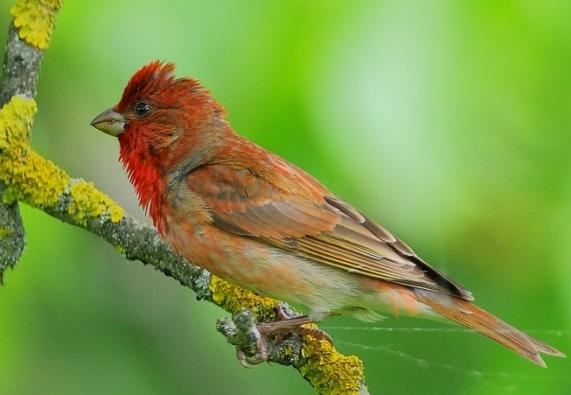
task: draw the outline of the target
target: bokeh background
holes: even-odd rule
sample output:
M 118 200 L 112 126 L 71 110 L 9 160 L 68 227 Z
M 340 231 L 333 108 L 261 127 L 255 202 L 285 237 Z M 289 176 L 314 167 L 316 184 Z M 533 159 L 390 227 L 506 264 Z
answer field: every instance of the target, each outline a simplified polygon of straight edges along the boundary
M 165 1 L 153 2 L 101 0 L 66 2 L 58 20 L 53 42 L 43 62 L 38 99 L 40 108 L 33 134 L 33 147 L 75 175 L 91 180 L 140 218 L 145 218 L 117 160 L 118 142 L 88 126 L 91 118 L 117 101 L 129 76 L 142 65 L 157 58 L 176 62 L 178 74 L 196 76 L 228 110 L 230 121 L 239 132 L 313 173 L 336 193 L 388 227 L 411 244 L 424 257 L 473 291 L 481 305 L 570 354 L 571 350 L 571 4 L 568 0 L 491 2 L 415 1 Z M 197 302 L 190 291 L 141 263 L 127 261 L 99 238 L 23 206 L 29 245 L 17 269 L 8 273 L 0 292 L 0 394 L 312 394 L 312 390 L 292 368 L 262 365 L 248 371 L 237 364 L 233 349 L 214 329 L 215 320 L 226 313 L 211 304 Z M 441 323 L 401 318 L 370 325 L 339 317 L 324 322 L 342 352 L 358 354 L 364 360 L 370 392 L 389 394 L 571 394 L 571 361 L 547 358 L 549 370 L 540 369 L 480 336 L 463 332 L 422 331 L 414 328 L 455 328 Z M 5 42 L 11 0 L 0 4 L 0 42 Z

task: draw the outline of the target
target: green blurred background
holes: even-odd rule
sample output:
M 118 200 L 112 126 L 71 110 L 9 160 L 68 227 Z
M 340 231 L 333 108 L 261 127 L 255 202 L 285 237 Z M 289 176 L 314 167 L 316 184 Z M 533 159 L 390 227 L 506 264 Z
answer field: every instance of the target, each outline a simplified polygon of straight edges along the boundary
M 99 1 L 67 1 L 58 19 L 53 42 L 43 62 L 38 99 L 40 108 L 33 134 L 33 147 L 75 175 L 91 180 L 140 218 L 145 219 L 117 159 L 118 142 L 88 126 L 91 118 L 117 101 L 129 76 L 145 63 L 158 58 L 177 63 L 177 74 L 197 77 L 227 109 L 236 130 L 314 174 L 341 197 L 356 205 L 409 242 L 420 254 L 473 291 L 481 305 L 570 354 L 571 350 L 571 71 L 571 4 L 568 0 L 495 2 L 323 1 L 169 1 Z M 211 304 L 197 302 L 190 291 L 141 263 L 128 262 L 99 238 L 24 206 L 22 210 L 28 235 L 28 247 L 17 269 L 8 273 L 0 293 L 0 394 L 312 394 L 312 390 L 292 368 L 263 365 L 247 371 L 236 362 L 233 349 L 214 329 L 214 322 L 226 313 Z M 356 353 L 364 360 L 370 391 L 377 394 L 571 394 L 571 361 L 547 358 L 549 370 L 540 369 L 480 336 L 463 332 L 379 331 L 351 319 L 335 318 L 324 322 L 343 353 Z M 437 322 L 392 317 L 375 326 L 411 328 L 451 328 Z M 5 42 L 11 0 L 0 4 L 0 42 Z

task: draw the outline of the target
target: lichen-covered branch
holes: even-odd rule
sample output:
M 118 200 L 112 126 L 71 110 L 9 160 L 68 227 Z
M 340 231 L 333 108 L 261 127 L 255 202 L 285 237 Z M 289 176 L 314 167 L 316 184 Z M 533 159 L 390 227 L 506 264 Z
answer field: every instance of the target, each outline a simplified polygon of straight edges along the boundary
M 23 202 L 63 221 L 90 231 L 106 240 L 128 259 L 137 260 L 150 265 L 195 291 L 197 298 L 211 301 L 233 314 L 233 318 L 219 321 L 218 328 L 232 344 L 237 345 L 245 353 L 254 352 L 260 335 L 256 333 L 256 320 L 267 321 L 274 318 L 278 301 L 257 295 L 219 278 L 193 265 L 177 254 L 161 239 L 155 230 L 126 215 L 121 207 L 91 183 L 79 178 L 73 178 L 53 163 L 33 151 L 30 146 L 30 133 L 37 106 L 33 98 L 43 49 L 47 48 L 53 27 L 55 15 L 61 4 L 61 0 L 20 0 L 12 10 L 14 21 L 9 34 L 4 77 L 0 91 L 3 106 L 0 110 L 0 189 L 2 200 L 0 206 L 0 277 L 5 266 L 12 266 L 19 258 L 24 246 L 23 229 L 16 202 Z M 293 366 L 321 393 L 340 394 L 366 394 L 362 363 L 357 357 L 341 355 L 329 342 L 311 337 L 293 334 L 286 337 L 265 337 L 268 361 Z
M 30 98 L 35 97 L 42 54 L 42 50 L 46 48 L 49 44 L 55 16 L 61 5 L 61 1 L 19 1 L 13 8 L 11 12 L 14 18 L 9 30 L 6 46 L 2 80 L 0 84 L 0 107 L 7 103 L 10 98 L 15 95 L 23 95 Z M 0 203 L 0 284 L 2 283 L 3 273 L 6 268 L 15 266 L 24 250 L 25 246 L 25 233 L 17 202 L 5 204 Z M 37 24 L 43 21 L 50 21 L 39 30 Z M 4 193 L 5 186 L 0 182 L 0 194 Z M 36 17 L 39 13 L 43 17 Z

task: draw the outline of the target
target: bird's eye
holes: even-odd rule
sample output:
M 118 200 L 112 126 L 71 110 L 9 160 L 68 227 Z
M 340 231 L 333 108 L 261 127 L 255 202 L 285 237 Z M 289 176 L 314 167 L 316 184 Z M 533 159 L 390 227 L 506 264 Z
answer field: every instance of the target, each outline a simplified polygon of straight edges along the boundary
M 146 114 L 151 110 L 151 106 L 148 103 L 144 102 L 137 102 L 135 105 L 134 110 L 136 115 L 138 116 L 142 116 Z

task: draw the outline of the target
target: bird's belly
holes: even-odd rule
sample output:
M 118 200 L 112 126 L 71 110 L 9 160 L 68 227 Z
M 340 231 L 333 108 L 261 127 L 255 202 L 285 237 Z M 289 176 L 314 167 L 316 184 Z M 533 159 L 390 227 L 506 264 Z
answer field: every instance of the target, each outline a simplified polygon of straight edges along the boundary
M 256 240 L 227 233 L 212 227 L 207 227 L 199 231 L 180 224 L 169 224 L 165 236 L 175 249 L 191 262 L 206 269 L 217 276 L 262 294 L 284 300 L 290 303 L 301 304 L 309 308 L 316 316 L 343 309 L 359 296 L 359 283 L 352 275 L 289 253 L 285 251 Z
M 251 238 L 231 234 L 209 226 L 199 229 L 190 225 L 171 223 L 166 229 L 165 236 L 178 252 L 191 262 L 224 279 L 264 295 L 308 307 L 310 314 L 319 319 L 329 314 L 340 312 L 353 315 L 360 319 L 371 320 L 378 318 L 380 312 L 387 311 L 395 314 L 416 315 L 430 314 L 425 305 L 416 301 L 413 290 L 399 285 L 345 272 L 301 257 Z

